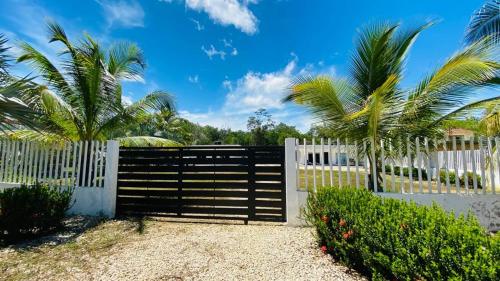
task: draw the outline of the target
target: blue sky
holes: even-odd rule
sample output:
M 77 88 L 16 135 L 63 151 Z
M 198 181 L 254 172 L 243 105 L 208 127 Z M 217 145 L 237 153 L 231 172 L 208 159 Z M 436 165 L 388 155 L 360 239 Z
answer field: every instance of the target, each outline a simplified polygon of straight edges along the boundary
M 461 47 L 465 29 L 472 13 L 484 3 L 479 0 L 411 0 L 388 1 L 360 0 L 356 1 L 322 0 L 307 1 L 291 0 L 100 0 L 69 0 L 65 1 L 47 0 L 1 0 L 0 33 L 4 33 L 12 42 L 28 41 L 52 59 L 57 56 L 58 45 L 47 44 L 45 22 L 49 19 L 59 22 L 66 30 L 72 40 L 78 40 L 85 31 L 105 45 L 124 40 L 136 42 L 144 51 L 148 65 L 143 82 L 124 81 L 124 94 L 127 100 L 137 100 L 149 91 L 162 89 L 175 95 L 179 113 L 192 121 L 224 128 L 245 129 L 248 116 L 260 107 L 268 109 L 276 120 L 291 124 L 302 130 L 307 130 L 316 120 L 303 109 L 280 101 L 293 77 L 304 74 L 327 74 L 335 76 L 348 75 L 348 63 L 358 29 L 367 24 L 380 21 L 401 22 L 403 27 L 420 24 L 430 19 L 439 19 L 439 23 L 423 33 L 412 50 L 403 86 L 410 86 L 431 71 Z M 19 66 L 15 69 L 21 74 L 27 71 L 26 67 Z

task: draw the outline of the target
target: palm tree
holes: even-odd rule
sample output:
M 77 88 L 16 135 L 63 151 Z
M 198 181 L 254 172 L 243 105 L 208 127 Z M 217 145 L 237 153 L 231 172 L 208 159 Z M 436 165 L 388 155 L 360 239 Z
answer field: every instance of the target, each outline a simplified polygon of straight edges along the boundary
M 498 63 L 490 59 L 492 45 L 485 39 L 472 44 L 454 55 L 435 71 L 426 77 L 415 87 L 406 90 L 401 86 L 407 54 L 418 35 L 433 23 L 429 23 L 401 33 L 398 25 L 382 24 L 372 25 L 361 32 L 352 61 L 350 70 L 351 76 L 347 78 L 342 78 L 323 76 L 298 78 L 291 86 L 291 91 L 284 101 L 293 101 L 309 108 L 320 120 L 324 122 L 340 136 L 360 144 L 364 141 L 368 141 L 368 149 L 374 149 L 375 158 L 368 152 L 370 165 L 381 169 L 380 153 L 381 149 L 380 140 L 385 137 L 394 140 L 393 145 L 402 145 L 403 141 L 396 142 L 400 139 L 420 137 L 435 137 L 441 134 L 439 123 L 465 108 L 477 105 L 490 100 L 497 100 L 498 96 L 468 104 L 472 92 L 479 87 L 486 87 L 490 85 L 499 67 Z M 370 185 L 373 186 L 375 180 L 370 171 Z
M 151 111 L 162 110 L 174 110 L 173 99 L 170 94 L 160 91 L 154 91 L 137 102 L 126 106 L 122 101 L 122 88 L 119 82 L 124 79 L 132 80 L 140 78 L 145 65 L 143 53 L 135 44 L 125 43 L 119 43 L 114 45 L 106 51 L 93 39 L 87 34 L 77 46 L 70 42 L 62 27 L 55 23 L 49 23 L 49 43 L 55 42 L 62 43 L 63 51 L 59 54 L 60 60 L 57 64 L 51 61 L 40 52 L 27 43 L 20 44 L 22 53 L 16 61 L 28 63 L 38 73 L 46 86 L 40 86 L 36 93 L 37 109 L 43 113 L 41 121 L 44 126 L 44 132 L 38 132 L 30 130 L 20 130 L 14 133 L 12 137 L 43 140 L 103 140 L 112 137 L 117 137 L 115 133 L 122 126 Z M 143 140 L 152 143 L 171 145 L 171 142 L 158 138 L 148 137 L 136 138 L 133 143 Z
M 469 24 L 468 28 L 466 32 L 466 40 L 470 43 L 478 41 L 487 37 L 491 37 L 496 44 L 500 43 L 500 0 L 491 0 L 493 1 L 488 1 L 477 11 L 473 15 Z
M 7 130 L 11 130 L 16 126 L 22 125 L 27 126 L 31 126 L 35 125 L 33 121 L 37 116 L 36 112 L 31 109 L 28 105 L 19 99 L 22 93 L 29 89 L 29 79 L 17 79 L 9 73 L 10 62 L 12 59 L 8 54 L 7 40 L 3 34 L 0 34 L 0 132 L 6 132 Z

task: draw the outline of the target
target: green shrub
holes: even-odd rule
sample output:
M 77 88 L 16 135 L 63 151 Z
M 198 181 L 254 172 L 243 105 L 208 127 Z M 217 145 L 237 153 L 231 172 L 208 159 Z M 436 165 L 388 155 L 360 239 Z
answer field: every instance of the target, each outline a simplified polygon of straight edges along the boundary
M 310 194 L 305 212 L 306 220 L 316 228 L 319 243 L 323 250 L 342 262 L 374 279 L 389 280 L 498 280 L 500 264 L 499 235 L 491 237 L 472 215 L 456 217 L 435 205 L 428 207 L 393 199 L 383 199 L 363 189 L 342 188 L 322 188 L 315 194 Z
M 413 179 L 417 179 L 418 177 L 418 169 L 414 167 L 413 169 L 412 167 L 412 177 Z M 399 176 L 401 172 L 401 167 L 399 166 L 394 166 L 394 172 L 396 176 Z M 403 167 L 403 176 L 405 177 L 409 177 L 409 171 L 410 171 L 408 167 Z M 421 169 L 422 179 L 423 180 L 427 180 L 427 173 L 425 169 Z M 390 165 L 386 165 L 385 168 L 386 173 L 390 173 L 391 169 Z
M 22 185 L 21 187 L 9 188 L 0 191 L 0 238 L 5 241 L 13 241 L 28 236 L 42 234 L 60 227 L 66 210 L 68 210 L 72 196 L 72 189 L 67 189 L 63 190 L 60 188 L 37 183 L 31 186 Z
M 473 183 L 474 175 L 471 171 L 467 172 L 467 180 L 469 188 L 473 189 Z M 451 171 L 448 171 L 449 177 L 450 185 L 455 185 L 457 176 L 456 176 L 455 172 Z M 446 183 L 446 173 L 444 170 L 440 170 L 440 180 L 442 183 Z M 476 174 L 477 187 L 478 189 L 482 189 L 481 179 L 482 179 L 480 175 Z M 460 175 L 459 182 L 461 187 L 464 188 L 465 184 L 465 178 L 463 174 L 461 177 Z

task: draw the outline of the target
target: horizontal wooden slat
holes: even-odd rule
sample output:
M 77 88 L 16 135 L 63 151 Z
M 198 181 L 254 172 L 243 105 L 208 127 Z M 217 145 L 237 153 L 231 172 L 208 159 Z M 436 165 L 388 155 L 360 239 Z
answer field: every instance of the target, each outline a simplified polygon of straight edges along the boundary
M 118 207 L 120 207 L 121 211 L 136 211 L 159 212 L 164 212 L 177 213 L 175 212 L 198 214 L 220 214 L 243 215 L 249 214 L 247 208 L 239 208 L 209 207 L 184 207 L 180 208 L 176 207 L 160 205 L 155 205 L 127 204 L 122 204 Z
M 249 177 L 248 174 L 237 173 L 222 173 L 218 174 L 208 173 L 201 173 L 193 174 L 185 173 L 183 174 L 175 173 L 118 173 L 118 180 L 175 180 L 182 179 L 183 181 L 188 180 L 202 180 L 206 181 L 223 180 L 248 180 Z M 259 176 L 259 180 L 280 180 L 280 176 L 275 176 L 268 175 L 264 176 Z
M 248 198 L 248 191 L 229 191 L 197 190 L 168 190 L 148 189 L 150 190 L 142 189 L 121 189 L 117 192 L 119 197 L 127 195 L 130 196 L 172 196 L 195 197 L 225 197 L 244 198 Z M 273 198 L 273 197 L 266 197 L 267 198 Z M 275 199 L 280 197 L 274 197 Z
M 237 200 L 225 199 L 226 200 L 218 199 L 180 199 L 156 197 L 118 197 L 117 204 L 150 204 L 154 205 L 177 206 L 229 206 L 248 207 L 248 199 Z M 269 207 L 275 207 L 274 204 L 270 204 L 274 206 L 266 206 Z
M 188 182 L 190 181 L 180 183 L 176 181 L 177 182 L 153 181 L 118 181 L 118 187 L 121 188 L 175 188 L 183 187 L 184 188 L 215 188 L 238 189 L 248 189 L 248 182 Z M 269 184 L 265 183 L 261 184 L 260 183 L 255 185 L 262 189 L 277 189 L 278 184 Z

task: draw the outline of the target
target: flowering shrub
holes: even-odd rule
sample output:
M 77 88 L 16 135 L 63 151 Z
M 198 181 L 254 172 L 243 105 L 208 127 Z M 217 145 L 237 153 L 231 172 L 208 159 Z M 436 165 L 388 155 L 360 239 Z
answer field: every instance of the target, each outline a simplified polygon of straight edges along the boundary
M 500 235 L 491 236 L 479 224 L 476 218 L 472 215 L 456 217 L 435 205 L 428 207 L 393 199 L 383 199 L 366 190 L 346 188 L 322 188 L 315 194 L 310 194 L 305 212 L 306 220 L 316 228 L 319 245 L 322 251 L 332 255 L 338 260 L 372 278 L 382 280 L 498 280 L 500 268 Z

